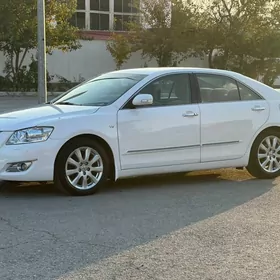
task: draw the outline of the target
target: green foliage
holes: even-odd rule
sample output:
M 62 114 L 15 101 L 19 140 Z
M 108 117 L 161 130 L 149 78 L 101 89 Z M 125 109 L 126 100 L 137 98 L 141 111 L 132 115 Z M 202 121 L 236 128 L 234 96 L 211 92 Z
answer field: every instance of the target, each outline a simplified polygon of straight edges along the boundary
M 197 55 L 197 52 L 192 52 L 194 45 L 193 30 L 197 21 L 195 16 L 199 15 L 195 9 L 196 6 L 192 4 L 185 6 L 181 0 L 167 0 L 160 0 L 154 1 L 146 0 L 142 0 L 140 5 L 135 4 L 139 9 L 139 16 L 144 24 L 140 24 L 134 20 L 127 24 L 128 34 L 122 35 L 114 35 L 109 45 L 108 49 L 114 58 L 117 66 L 117 68 L 130 57 L 130 54 L 137 51 L 141 51 L 143 59 L 155 59 L 159 67 L 171 66 L 188 56 Z M 170 18 L 170 11 L 172 11 L 172 15 Z
M 141 50 L 143 57 L 156 60 L 159 67 L 171 66 L 175 63 L 181 62 L 179 61 L 194 54 L 192 51 L 195 42 L 194 38 L 191 39 L 196 20 L 197 14 L 195 8 L 196 6 L 190 3 L 185 6 L 181 0 L 156 0 L 158 1 L 143 0 L 141 3 L 140 13 L 142 20 L 146 25 L 142 26 L 135 22 L 129 25 L 129 29 L 134 47 L 134 50 Z
M 116 65 L 116 69 L 119 70 L 124 63 L 131 57 L 131 46 L 127 37 L 123 35 L 117 34 L 113 34 L 109 41 L 107 43 L 107 49 L 111 54 L 114 60 Z
M 0 86 L 1 90 L 5 90 L 26 91 L 32 91 L 37 90 L 38 80 L 38 62 L 32 55 L 30 64 L 27 66 L 23 66 L 18 70 L 17 77 L 17 83 L 14 82 L 14 78 L 10 70 L 11 69 L 10 62 L 6 60 L 4 71 L 5 77 L 1 77 L 1 81 Z M 51 81 L 53 77 L 49 75 L 48 71 L 47 73 L 47 82 Z
M 150 59 L 155 58 L 159 67 L 167 66 L 171 64 L 173 59 L 174 59 L 172 49 L 173 51 L 172 33 L 170 29 L 170 25 L 171 23 L 168 14 L 170 7 L 170 0 L 151 1 L 145 0 L 141 2 L 140 11 L 141 17 L 146 26 L 141 26 L 136 23 L 131 23 L 129 27 L 130 32 L 133 32 L 132 36 L 134 45 L 134 50 L 141 50 L 143 58 L 148 58 Z
M 271 85 L 279 74 L 280 66 L 278 59 L 280 56 L 280 39 L 279 26 L 280 14 L 279 1 L 261 0 L 216 0 L 206 6 L 202 14 L 206 21 L 204 28 L 204 50 L 208 56 L 209 66 L 212 68 L 218 68 L 227 69 L 239 72 L 257 79 L 261 78 L 263 82 L 267 83 Z
M 158 66 L 170 66 L 178 65 L 182 60 L 192 56 L 199 57 L 207 56 L 210 68 L 228 69 L 242 73 L 256 79 L 260 79 L 271 86 L 280 74 L 280 31 L 280 0 L 214 0 L 210 1 L 172 0 L 172 15 L 171 20 L 167 11 L 171 0 L 142 0 L 139 13 L 142 20 L 149 28 L 137 22 L 132 22 L 127 25 L 129 33 L 124 36 L 113 37 L 110 45 L 114 47 L 108 49 L 115 57 L 122 58 L 130 52 L 141 51 L 143 58 L 156 59 Z
M 3 85 L 2 83 L 3 89 L 5 89 L 19 91 L 32 91 L 37 90 L 38 84 L 38 62 L 32 55 L 30 64 L 27 66 L 23 65 L 18 71 L 17 74 L 17 82 L 15 83 L 13 75 L 12 76 L 10 61 L 8 60 L 6 61 L 4 71 L 5 77 L 2 77 Z M 47 82 L 49 83 L 52 79 L 53 78 L 47 71 Z
M 37 0 L 0 0 L 0 51 L 4 52 L 6 59 L 6 73 L 17 87 L 19 86 L 25 71 L 24 63 L 26 56 L 29 52 L 37 47 Z M 46 29 L 47 39 L 46 41 L 48 53 L 50 53 L 54 49 L 60 49 L 64 51 L 71 51 L 80 48 L 80 46 L 77 35 L 77 29 L 70 25 L 69 21 L 75 11 L 77 3 L 77 0 L 46 0 Z

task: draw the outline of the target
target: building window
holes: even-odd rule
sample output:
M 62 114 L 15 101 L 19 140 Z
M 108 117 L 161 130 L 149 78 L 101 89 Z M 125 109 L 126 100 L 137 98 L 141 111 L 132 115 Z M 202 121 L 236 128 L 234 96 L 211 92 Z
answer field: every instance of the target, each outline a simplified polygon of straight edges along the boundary
M 139 19 L 139 17 L 135 15 L 121 15 L 117 14 L 116 16 L 115 14 L 114 30 L 119 31 L 126 31 L 128 27 L 128 23 L 133 22 L 137 22 Z
M 71 24 L 75 26 L 76 27 L 77 27 L 82 30 L 85 29 L 85 12 L 76 12 L 72 18 L 70 22 L 71 22 Z
M 137 9 L 135 5 L 136 5 L 137 2 L 133 0 L 114 0 L 114 12 L 117 13 L 128 13 L 132 14 L 133 13 L 137 13 Z
M 109 0 L 90 0 L 90 10 L 99 11 L 105 11 L 109 12 L 109 8 L 110 4 Z
M 77 0 L 77 10 L 85 10 L 85 0 Z
M 109 14 L 103 14 L 95 13 L 91 13 L 90 16 L 90 30 L 108 30 L 110 29 L 109 24 Z
M 136 15 L 137 13 L 136 2 L 135 0 L 114 0 L 114 29 L 118 31 L 123 31 L 127 30 L 127 24 L 130 22 L 134 22 L 138 20 L 140 18 Z
M 92 30 L 110 30 L 110 1 L 108 0 L 90 0 L 89 5 L 90 12 L 90 16 L 89 21 L 90 19 L 89 29 Z
M 137 15 L 137 9 L 134 4 L 135 0 L 77 0 L 77 10 L 71 21 L 72 24 L 80 29 L 91 30 L 112 30 L 123 31 L 127 30 L 127 23 L 133 21 L 137 21 L 140 19 Z
M 85 29 L 86 29 L 86 1 L 84 0 L 77 0 L 77 9 L 76 13 L 75 13 L 70 21 L 70 22 L 73 26 L 77 27 L 82 30 Z

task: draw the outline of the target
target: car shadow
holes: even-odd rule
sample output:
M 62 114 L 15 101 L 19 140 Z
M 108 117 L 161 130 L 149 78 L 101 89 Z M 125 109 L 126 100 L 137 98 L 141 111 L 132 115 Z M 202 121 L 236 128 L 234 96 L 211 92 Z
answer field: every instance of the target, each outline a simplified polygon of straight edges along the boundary
M 258 180 L 254 179 L 244 171 L 228 169 L 214 171 L 192 172 L 188 174 L 181 174 L 145 177 L 122 180 L 107 186 L 96 195 L 84 197 L 71 197 L 60 194 L 52 184 L 11 186 L 3 189 L 0 195 L 0 213 L 9 213 L 2 218 L 19 230 L 18 234 L 23 235 L 29 246 L 22 244 L 12 249 L 16 254 L 11 254 L 7 251 L 4 260 L 4 264 L 9 265 L 9 261 L 17 261 L 17 267 L 23 271 L 26 263 L 19 260 L 23 259 L 28 260 L 30 255 L 30 269 L 24 276 L 28 279 L 34 275 L 42 275 L 42 279 L 56 279 L 60 276 L 81 269 L 102 259 L 125 250 L 151 241 L 192 224 L 219 214 L 241 205 L 266 193 L 274 186 L 275 180 Z M 33 256 L 39 249 L 40 257 Z M 4 233 L 3 238 L 9 239 L 10 237 Z M 48 267 L 48 274 L 44 271 L 44 267 Z M 44 237 L 49 241 L 44 243 Z

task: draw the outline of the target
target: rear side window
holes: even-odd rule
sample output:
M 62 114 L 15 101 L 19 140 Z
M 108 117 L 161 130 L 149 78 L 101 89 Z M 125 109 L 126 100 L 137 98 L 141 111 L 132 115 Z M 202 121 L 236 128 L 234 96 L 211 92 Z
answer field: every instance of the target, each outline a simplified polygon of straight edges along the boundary
M 199 86 L 202 103 L 208 103 L 227 102 L 240 101 L 255 100 L 259 100 L 263 98 L 248 87 L 233 79 L 225 76 L 220 75 L 208 74 L 198 74 L 197 78 Z
M 202 103 L 208 103 L 227 102 L 240 101 L 239 90 L 236 81 L 228 77 L 223 76 L 219 75 L 207 74 L 198 74 L 197 77 L 200 90 L 201 97 Z

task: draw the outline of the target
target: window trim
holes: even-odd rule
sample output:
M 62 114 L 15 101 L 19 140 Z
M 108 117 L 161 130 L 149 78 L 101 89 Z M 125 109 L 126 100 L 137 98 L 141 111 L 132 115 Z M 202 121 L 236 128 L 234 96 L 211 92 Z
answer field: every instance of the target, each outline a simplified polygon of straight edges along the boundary
M 214 104 L 221 103 L 227 103 L 238 102 L 242 102 L 255 101 L 253 100 L 243 100 L 242 101 L 238 83 L 252 91 L 255 94 L 261 98 L 257 100 L 265 100 L 261 94 L 257 92 L 249 86 L 245 85 L 244 82 L 239 81 L 241 80 L 236 79 L 229 75 L 223 74 L 208 73 L 202 72 L 195 72 L 194 74 L 196 81 L 196 89 L 199 96 L 199 103 L 204 104 L 209 104 L 216 103 Z M 198 75 L 214 76 L 219 77 L 224 77 L 230 79 L 234 81 L 237 87 L 238 92 L 239 96 L 239 100 L 233 101 L 215 102 L 211 102 L 203 103 L 202 100 L 199 83 L 198 80 Z
M 163 78 L 167 76 L 176 75 L 186 75 L 189 77 L 191 96 L 191 103 L 187 104 L 182 104 L 166 106 L 157 106 L 155 107 L 151 105 L 152 106 L 142 107 L 137 107 L 138 110 L 139 109 L 146 109 L 151 108 L 151 109 L 155 108 L 170 107 L 179 106 L 183 106 L 197 104 L 197 95 L 193 87 L 193 79 L 194 81 L 193 73 L 187 72 L 172 72 L 170 73 L 165 73 L 158 76 L 150 80 L 146 83 L 133 94 L 119 109 L 120 110 L 135 110 L 136 108 L 127 108 L 126 106 L 130 103 L 131 103 L 134 98 L 138 95 L 141 90 L 150 84 L 159 79 Z
M 91 14 L 102 14 L 109 15 L 109 12 L 103 11 L 92 10 L 88 13 Z

